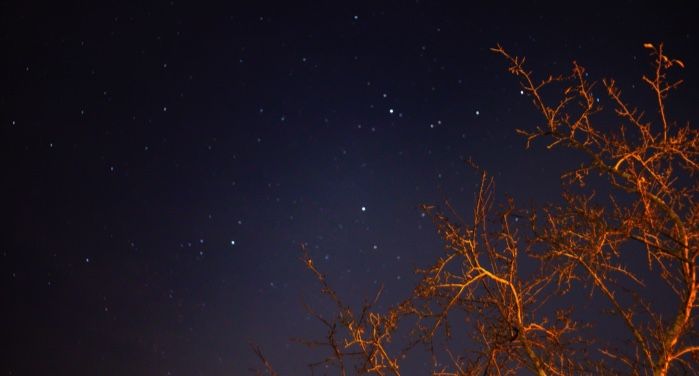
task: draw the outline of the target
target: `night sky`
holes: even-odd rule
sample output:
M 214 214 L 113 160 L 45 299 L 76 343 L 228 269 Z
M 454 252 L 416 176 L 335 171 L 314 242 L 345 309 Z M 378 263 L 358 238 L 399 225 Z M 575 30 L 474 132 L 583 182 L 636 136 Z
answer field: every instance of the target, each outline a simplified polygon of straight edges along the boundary
M 306 374 L 305 364 L 323 356 L 289 340 L 293 337 L 313 338 L 323 334 L 323 326 L 308 315 L 303 306 L 328 307 L 315 281 L 299 259 L 302 243 L 344 299 L 354 305 L 386 286 L 379 310 L 406 298 L 416 282 L 412 269 L 437 259 L 443 246 L 430 219 L 420 214 L 419 204 L 449 202 L 468 215 L 479 178 L 463 161 L 470 157 L 495 176 L 499 197 L 509 194 L 526 206 L 560 197 L 559 174 L 577 158 L 563 152 L 547 152 L 539 145 L 528 151 L 514 128 L 534 128 L 542 119 L 501 58 L 488 50 L 499 43 L 516 55 L 526 55 L 532 69 L 540 74 L 567 73 L 573 60 L 588 68 L 591 80 L 615 76 L 627 99 L 641 106 L 653 99 L 639 79 L 651 66 L 643 42 L 665 42 L 667 54 L 685 61 L 684 86 L 671 98 L 669 109 L 681 121 L 696 119 L 699 93 L 698 12 L 690 2 L 652 6 L 636 2 L 573 3 L 555 6 L 533 2 L 450 5 L 444 2 L 330 2 L 254 5 L 228 1 L 226 5 L 176 1 L 51 3 L 27 1 L 0 4 L 3 82 L 0 92 L 3 210 L 6 219 L 0 243 L 2 375 L 238 375 L 259 364 L 247 342 L 258 343 L 278 370 L 285 374 Z

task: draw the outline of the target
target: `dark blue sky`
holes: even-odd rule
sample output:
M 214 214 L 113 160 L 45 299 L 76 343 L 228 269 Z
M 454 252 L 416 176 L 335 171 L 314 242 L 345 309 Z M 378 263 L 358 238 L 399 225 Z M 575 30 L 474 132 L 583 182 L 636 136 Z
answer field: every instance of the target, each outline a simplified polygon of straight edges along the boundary
M 322 326 L 305 313 L 301 301 L 324 307 L 316 284 L 298 259 L 303 242 L 342 295 L 355 304 L 384 284 L 383 307 L 407 297 L 415 281 L 412 270 L 437 258 L 442 245 L 429 218 L 421 217 L 418 204 L 449 201 L 467 214 L 479 179 L 462 161 L 470 156 L 495 176 L 499 192 L 511 194 L 526 205 L 558 197 L 560 171 L 577 159 L 536 149 L 527 151 L 514 129 L 538 126 L 541 119 L 506 68 L 506 62 L 488 50 L 498 42 L 517 55 L 527 55 L 535 72 L 566 73 L 574 59 L 587 68 L 592 78 L 616 77 L 631 102 L 648 103 L 639 78 L 650 65 L 642 43 L 664 41 L 669 55 L 684 59 L 686 83 L 670 108 L 679 120 L 697 118 L 697 9 L 688 3 L 649 5 L 644 2 L 546 4 L 535 2 L 454 5 L 441 2 L 329 2 L 301 5 L 149 1 L 136 4 L 85 2 L 3 2 L 0 6 L 3 82 L 0 98 L 4 209 L 10 222 L 2 228 L 1 257 L 3 374 L 198 375 L 244 374 L 256 361 L 246 341 L 259 342 L 279 370 L 296 375 L 319 356 L 287 339 L 321 334 Z

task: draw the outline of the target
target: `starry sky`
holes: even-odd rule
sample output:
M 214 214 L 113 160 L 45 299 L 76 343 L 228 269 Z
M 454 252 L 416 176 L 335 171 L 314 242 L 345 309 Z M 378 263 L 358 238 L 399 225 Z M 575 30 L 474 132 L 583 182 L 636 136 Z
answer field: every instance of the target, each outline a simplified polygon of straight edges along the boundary
M 323 334 L 323 326 L 309 316 L 303 306 L 328 307 L 300 259 L 299 245 L 304 244 L 346 302 L 356 305 L 385 285 L 381 308 L 407 297 L 416 280 L 412 269 L 428 265 L 443 248 L 430 219 L 420 214 L 419 204 L 449 202 L 468 214 L 479 178 L 463 161 L 470 156 L 495 177 L 499 194 L 510 194 L 521 203 L 543 202 L 560 194 L 559 174 L 576 158 L 525 147 L 514 129 L 538 126 L 541 119 L 501 58 L 488 50 L 499 42 L 513 54 L 526 55 L 535 73 L 567 73 L 573 60 L 588 68 L 591 79 L 615 77 L 631 102 L 650 103 L 639 79 L 651 64 L 642 43 L 665 41 L 667 54 L 685 61 L 684 84 L 669 108 L 680 119 L 696 119 L 698 90 L 697 9 L 688 2 L 651 4 L 634 1 L 552 5 L 539 2 L 352 2 L 276 3 L 148 1 L 140 2 L 1 2 L 0 6 L 3 79 L 0 101 L 4 225 L 0 245 L 0 280 L 3 359 L 0 371 L 6 375 L 238 375 L 258 364 L 247 342 L 258 342 L 278 370 L 286 374 L 306 373 L 305 364 L 320 358 L 317 353 L 289 340 L 294 337 L 312 338 Z

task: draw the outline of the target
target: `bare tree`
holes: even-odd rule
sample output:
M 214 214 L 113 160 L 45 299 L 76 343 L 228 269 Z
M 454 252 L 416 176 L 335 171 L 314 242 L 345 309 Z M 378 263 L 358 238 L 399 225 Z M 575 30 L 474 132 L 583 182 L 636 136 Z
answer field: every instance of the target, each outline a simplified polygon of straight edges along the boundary
M 687 125 L 679 126 L 667 116 L 665 101 L 670 91 L 678 87 L 682 81 L 672 81 L 666 76 L 672 67 L 685 67 L 680 60 L 670 58 L 663 52 L 663 46 L 645 43 L 653 59 L 653 74 L 642 78 L 651 90 L 655 100 L 656 121 L 647 120 L 642 112 L 626 103 L 614 80 L 603 80 L 603 87 L 615 106 L 614 110 L 621 123 L 618 131 L 606 131 L 595 125 L 593 116 L 602 110 L 592 92 L 594 84 L 587 82 L 584 69 L 574 62 L 571 76 L 545 79 L 537 84 L 524 66 L 524 60 L 510 55 L 500 47 L 493 49 L 510 61 L 510 72 L 520 78 L 523 87 L 532 97 L 535 105 L 544 117 L 546 125 L 531 131 L 520 131 L 529 143 L 541 138 L 549 140 L 548 148 L 562 147 L 581 151 L 587 158 L 587 163 L 564 176 L 572 184 L 585 187 L 592 172 L 601 175 L 611 187 L 606 205 L 596 204 L 593 190 L 564 194 L 565 204 L 544 210 L 544 227 L 534 228 L 535 240 L 543 246 L 534 255 L 551 266 L 560 279 L 570 284 L 574 280 L 586 280 L 601 292 L 632 336 L 634 342 L 624 350 L 599 348 L 604 354 L 625 364 L 629 371 L 638 374 L 666 375 L 672 369 L 686 369 L 696 374 L 698 344 L 693 314 L 697 296 L 696 262 L 699 237 L 699 211 L 696 204 L 699 145 L 698 132 Z M 650 282 L 664 284 L 665 290 L 674 295 L 676 304 L 668 317 L 663 315 L 663 308 L 653 304 L 653 297 L 643 294 Z M 545 103 L 540 92 L 555 82 L 562 82 L 564 87 L 560 100 L 552 105 Z M 640 257 L 645 250 L 645 271 L 634 267 L 633 260 Z M 630 293 L 621 287 L 630 285 L 636 286 Z M 624 294 L 631 294 L 632 300 L 623 299 Z
M 322 291 L 337 305 L 337 315 L 327 318 L 312 312 L 328 329 L 327 339 L 306 342 L 310 345 L 328 347 L 328 357 L 314 364 L 336 367 L 341 375 L 360 373 L 401 375 L 400 362 L 418 346 L 426 349 L 433 362 L 433 375 L 515 375 L 526 369 L 538 375 L 604 374 L 662 375 L 699 373 L 699 341 L 694 312 L 697 304 L 697 260 L 699 237 L 699 209 L 695 203 L 699 186 L 699 133 L 688 124 L 680 125 L 670 118 L 665 105 L 668 94 L 682 83 L 668 78 L 670 71 L 685 64 L 666 55 L 662 46 L 645 43 L 653 62 L 651 75 L 642 77 L 656 104 L 646 114 L 626 103 L 614 80 L 602 80 L 602 89 L 610 99 L 618 127 L 601 126 L 598 121 L 604 112 L 583 67 L 574 62 L 571 73 L 538 80 L 525 68 L 525 59 L 514 56 L 499 46 L 491 50 L 504 58 L 543 118 L 542 126 L 516 131 L 525 137 L 527 147 L 541 139 L 548 149 L 564 148 L 581 154 L 586 162 L 562 175 L 565 190 L 560 201 L 529 210 L 518 209 L 511 198 L 496 204 L 493 179 L 480 168 L 481 182 L 469 220 L 462 220 L 447 202 L 444 210 L 425 205 L 446 245 L 444 253 L 432 266 L 418 271 L 422 280 L 407 299 L 383 313 L 373 308 L 380 294 L 355 312 L 342 301 L 304 250 L 303 262 L 321 283 Z M 603 302 L 611 315 L 607 319 L 624 327 L 628 336 L 615 339 L 600 333 L 586 315 L 597 313 L 586 306 L 585 301 Z M 408 324 L 410 330 L 407 337 L 398 334 Z M 544 99 L 558 96 L 552 103 Z

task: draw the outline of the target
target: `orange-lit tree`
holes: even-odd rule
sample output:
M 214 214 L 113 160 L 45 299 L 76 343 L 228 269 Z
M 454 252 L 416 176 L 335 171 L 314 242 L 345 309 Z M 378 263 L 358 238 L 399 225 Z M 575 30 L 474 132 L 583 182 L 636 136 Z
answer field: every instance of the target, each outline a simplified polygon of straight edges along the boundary
M 543 118 L 543 125 L 529 130 L 518 130 L 526 139 L 526 146 L 543 141 L 548 149 L 565 148 L 580 154 L 585 163 L 563 175 L 564 189 L 561 201 L 530 210 L 519 210 L 511 200 L 494 204 L 493 180 L 483 171 L 470 220 L 460 220 L 447 203 L 445 211 L 425 205 L 446 245 L 444 254 L 429 268 L 418 270 L 422 279 L 409 298 L 384 312 L 374 309 L 375 299 L 356 310 L 344 304 L 305 251 L 302 260 L 321 283 L 323 292 L 336 304 L 337 314 L 330 317 L 314 314 L 329 330 L 325 339 L 308 343 L 329 348 L 327 357 L 311 366 L 333 366 L 341 374 L 401 375 L 401 365 L 416 347 L 425 347 L 433 364 L 432 375 L 514 375 L 526 370 L 538 375 L 607 374 L 659 375 L 699 373 L 699 338 L 694 313 L 697 302 L 697 255 L 699 251 L 699 209 L 695 201 L 699 187 L 699 133 L 689 125 L 679 125 L 669 117 L 665 104 L 668 94 L 682 82 L 669 79 L 668 72 L 685 64 L 664 54 L 663 45 L 645 44 L 653 60 L 653 73 L 643 77 L 656 103 L 644 113 L 628 105 L 614 80 L 602 80 L 602 87 L 612 102 L 617 126 L 597 124 L 604 112 L 582 67 L 575 62 L 569 75 L 549 76 L 539 82 L 525 66 L 525 59 L 511 55 L 499 46 L 492 50 L 509 62 L 509 71 L 517 77 Z M 607 322 L 624 328 L 622 337 L 602 333 L 590 317 L 592 301 L 607 308 Z M 266 362 L 268 373 L 274 372 Z

